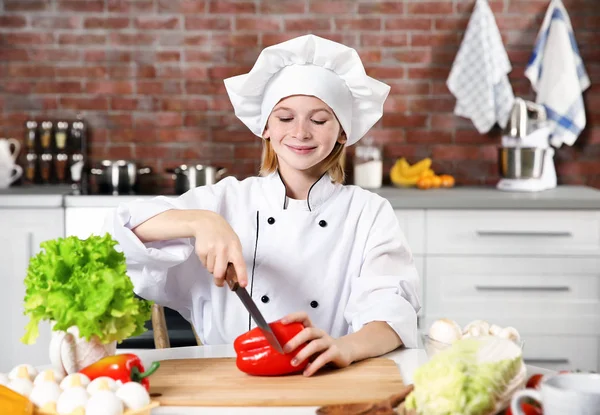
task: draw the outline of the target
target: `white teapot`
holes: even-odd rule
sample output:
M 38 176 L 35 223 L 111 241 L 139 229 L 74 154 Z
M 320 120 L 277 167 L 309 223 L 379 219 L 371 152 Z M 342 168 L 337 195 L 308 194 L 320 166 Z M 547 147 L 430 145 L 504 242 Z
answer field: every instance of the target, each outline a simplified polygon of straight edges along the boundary
M 19 141 L 13 138 L 0 138 L 0 165 L 3 165 L 11 167 L 15 164 L 21 147 Z M 12 144 L 12 150 L 10 149 Z

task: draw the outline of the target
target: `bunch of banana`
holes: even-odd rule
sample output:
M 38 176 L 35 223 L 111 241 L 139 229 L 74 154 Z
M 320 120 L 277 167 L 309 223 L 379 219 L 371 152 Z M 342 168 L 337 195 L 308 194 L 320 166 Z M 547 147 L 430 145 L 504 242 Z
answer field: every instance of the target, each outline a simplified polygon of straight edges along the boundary
M 390 177 L 391 181 L 394 185 L 406 187 L 415 186 L 419 180 L 424 177 L 430 177 L 435 176 L 434 171 L 430 168 L 432 161 L 430 158 L 425 158 L 412 165 L 410 165 L 406 159 L 403 157 L 396 161 L 390 172 Z

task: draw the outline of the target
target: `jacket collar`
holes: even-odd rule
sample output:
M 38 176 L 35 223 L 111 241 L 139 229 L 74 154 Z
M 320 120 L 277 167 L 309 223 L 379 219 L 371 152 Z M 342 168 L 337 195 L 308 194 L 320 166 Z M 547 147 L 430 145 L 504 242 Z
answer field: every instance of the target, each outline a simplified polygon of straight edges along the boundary
M 311 186 L 306 202 L 309 211 L 314 211 L 331 197 L 341 186 L 341 185 L 332 182 L 330 177 L 326 172 Z M 266 184 L 267 198 L 282 209 L 285 209 L 286 201 L 286 187 L 278 171 L 265 176 Z

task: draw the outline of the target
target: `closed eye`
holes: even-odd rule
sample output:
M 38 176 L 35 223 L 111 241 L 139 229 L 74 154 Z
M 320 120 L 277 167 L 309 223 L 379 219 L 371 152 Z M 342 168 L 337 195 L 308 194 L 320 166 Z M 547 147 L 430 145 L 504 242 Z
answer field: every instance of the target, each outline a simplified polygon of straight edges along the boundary
M 292 118 L 279 118 L 280 121 L 285 123 L 286 122 L 290 122 L 294 119 Z
M 326 120 L 324 121 L 311 120 L 314 124 L 318 125 L 322 125 L 326 123 Z

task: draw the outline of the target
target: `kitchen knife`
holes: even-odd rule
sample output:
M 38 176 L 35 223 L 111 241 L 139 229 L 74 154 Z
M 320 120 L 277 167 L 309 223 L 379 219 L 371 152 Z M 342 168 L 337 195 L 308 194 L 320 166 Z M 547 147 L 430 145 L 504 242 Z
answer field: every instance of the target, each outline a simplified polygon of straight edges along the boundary
M 241 287 L 238 282 L 236 273 L 233 264 L 229 263 L 227 269 L 225 279 L 230 289 L 237 294 L 239 298 L 249 313 L 251 317 L 265 336 L 273 348 L 283 355 L 284 353 L 281 345 L 268 324 L 265 320 L 255 303 L 245 288 Z

